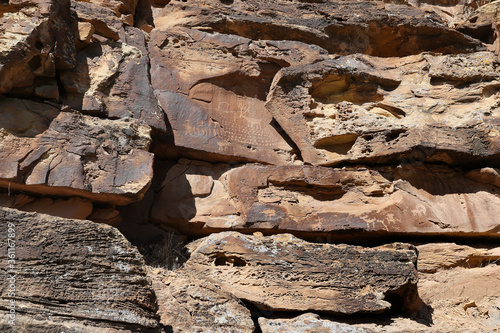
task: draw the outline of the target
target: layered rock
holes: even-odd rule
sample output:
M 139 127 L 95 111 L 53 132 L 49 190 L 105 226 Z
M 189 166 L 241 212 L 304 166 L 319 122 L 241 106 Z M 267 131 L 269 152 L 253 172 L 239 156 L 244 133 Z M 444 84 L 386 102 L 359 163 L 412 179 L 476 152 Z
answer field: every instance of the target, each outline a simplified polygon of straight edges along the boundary
M 187 272 L 178 271 L 170 273 L 158 268 L 149 271 L 159 304 L 160 323 L 175 332 L 254 332 L 254 325 L 248 309 L 242 305 L 241 301 L 229 292 L 222 290 L 218 285 L 204 279 L 198 278 Z
M 144 262 L 138 251 L 119 233 L 112 227 L 87 221 L 64 219 L 41 214 L 24 212 L 6 208 L 0 208 L 0 233 L 4 240 L 0 253 L 4 265 L 0 268 L 1 281 L 0 314 L 0 329 L 5 332 L 18 332 L 22 329 L 28 332 L 46 332 L 72 329 L 73 331 L 90 332 L 153 332 L 158 331 L 158 319 L 155 313 L 157 309 L 155 295 L 146 277 Z M 8 323 L 11 302 L 15 307 L 15 323 L 11 327 Z M 15 260 L 7 264 L 7 258 Z
M 191 256 L 184 266 L 187 271 L 216 283 L 224 290 L 232 293 L 237 297 L 248 301 L 265 310 L 280 311 L 320 311 L 339 314 L 378 313 L 391 309 L 409 314 L 420 310 L 421 303 L 416 289 L 417 277 L 415 268 L 417 253 L 413 246 L 401 243 L 396 243 L 375 248 L 366 248 L 354 246 L 309 243 L 288 234 L 265 237 L 256 235 L 248 236 L 235 232 L 222 232 L 207 237 L 190 244 Z
M 500 154 L 498 100 L 497 90 L 499 85 L 496 56 L 492 53 L 476 53 L 460 55 L 436 56 L 428 54 L 399 58 L 382 59 L 361 55 L 338 57 L 313 64 L 282 69 L 275 79 L 266 106 L 284 130 L 298 147 L 305 162 L 315 165 L 334 165 L 342 162 L 371 163 L 404 163 L 413 162 L 446 163 L 452 165 L 481 165 L 498 166 Z
M 378 3 L 371 1 L 307 1 L 291 1 L 267 2 L 257 0 L 249 1 L 194 1 L 187 4 L 180 1 L 172 1 L 163 9 L 154 11 L 156 27 L 170 27 L 179 26 L 196 27 L 207 31 L 238 35 L 256 40 L 262 39 L 275 40 L 293 40 L 318 45 L 333 54 L 363 53 L 379 56 L 402 56 L 429 51 L 444 53 L 464 53 L 483 49 L 481 42 L 447 27 L 437 14 L 427 12 L 410 6 L 387 3 Z
M 51 194 L 62 196 L 76 195 L 98 201 L 116 204 L 126 204 L 140 199 L 149 186 L 152 175 L 152 155 L 147 151 L 150 144 L 150 129 L 147 125 L 131 120 L 120 121 L 116 120 L 105 120 L 70 112 L 62 112 L 51 106 L 24 100 L 6 98 L 0 101 L 1 114 L 0 161 L 0 187 L 12 190 L 21 190 L 44 195 Z
M 361 236 L 359 232 L 376 232 L 384 234 L 418 234 L 434 235 L 441 234 L 498 237 L 499 190 L 496 186 L 474 181 L 459 171 L 443 166 L 424 165 L 389 167 L 374 169 L 363 167 L 328 168 L 307 166 L 277 166 L 247 165 L 231 169 L 228 165 L 211 165 L 207 163 L 185 162 L 190 164 L 178 164 L 169 170 L 151 211 L 151 216 L 153 220 L 192 234 L 201 234 L 220 229 L 260 230 L 272 233 L 287 231 L 310 237 L 328 233 Z

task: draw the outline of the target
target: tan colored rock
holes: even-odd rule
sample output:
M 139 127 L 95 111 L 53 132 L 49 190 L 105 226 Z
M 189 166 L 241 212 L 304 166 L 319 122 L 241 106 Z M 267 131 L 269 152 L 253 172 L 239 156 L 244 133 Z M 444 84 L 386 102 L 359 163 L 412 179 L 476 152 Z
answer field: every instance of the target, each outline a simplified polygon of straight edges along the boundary
M 146 272 L 143 260 L 138 251 L 114 228 L 88 221 L 65 219 L 34 213 L 22 212 L 12 209 L 0 208 L 0 233 L 4 241 L 0 253 L 1 259 L 5 264 L 0 271 L 0 319 L 0 331 L 5 332 L 44 332 L 64 330 L 91 332 L 138 332 L 143 331 L 158 332 L 158 318 L 155 313 L 157 308 L 155 295 L 146 277 Z M 11 299 L 15 300 L 15 326 L 8 325 L 9 306 Z M 11 238 L 15 242 L 14 251 L 7 252 L 7 239 L 12 232 L 16 236 Z M 15 262 L 12 269 L 7 263 L 7 253 L 15 253 Z M 15 296 L 9 295 L 11 283 L 15 284 Z
M 479 182 L 491 185 L 498 187 L 500 187 L 500 169 L 486 167 L 486 168 L 477 169 L 471 171 L 466 174 L 466 177 L 476 181 Z
M 77 38 L 81 41 L 85 43 L 90 43 L 95 30 L 94 26 L 91 23 L 87 22 L 76 22 L 76 24 Z
M 498 100 L 496 89 L 500 79 L 495 54 L 485 52 L 461 55 L 436 56 L 425 54 L 410 57 L 385 59 L 359 55 L 334 58 L 310 65 L 285 68 L 276 76 L 266 106 L 271 113 L 300 150 L 304 161 L 314 165 L 333 165 L 343 162 L 397 163 L 436 162 L 457 165 L 498 164 L 500 154 Z
M 158 268 L 149 270 L 148 275 L 152 280 L 159 306 L 160 323 L 171 328 L 173 332 L 249 332 L 254 332 L 254 325 L 250 315 L 250 311 L 242 304 L 240 300 L 229 292 L 222 290 L 219 286 L 204 279 L 193 276 L 187 271 L 178 270 L 174 272 L 168 272 Z
M 424 235 L 446 234 L 450 235 L 499 237 L 498 222 L 500 199 L 498 188 L 468 179 L 463 173 L 445 166 L 402 166 L 373 169 L 366 167 L 329 168 L 308 166 L 268 166 L 253 164 L 232 168 L 227 165 L 211 165 L 206 163 L 192 162 L 188 164 L 179 164 L 170 169 L 155 199 L 151 213 L 152 220 L 167 226 L 171 226 L 190 234 L 205 234 L 217 230 L 260 230 L 268 233 L 293 232 L 314 239 L 318 237 L 337 237 L 342 240 L 350 235 L 359 238 L 359 232 Z
M 190 244 L 191 256 L 184 266 L 187 271 L 220 285 L 223 290 L 233 293 L 237 297 L 248 301 L 263 309 L 275 311 L 321 311 L 333 313 L 352 314 L 361 312 L 380 313 L 397 306 L 396 311 L 410 313 L 418 311 L 421 305 L 416 288 L 417 277 L 415 266 L 417 256 L 415 248 L 407 244 L 396 243 L 375 248 L 366 248 L 354 246 L 309 243 L 288 234 L 265 237 L 248 236 L 235 232 L 222 232 L 207 237 Z
M 152 154 L 148 153 L 150 139 L 148 126 L 134 121 L 105 120 L 75 113 L 62 112 L 50 106 L 33 102 L 13 99 L 2 99 L 0 103 L 0 111 L 2 115 L 0 145 L 0 186 L 16 191 L 20 190 L 43 195 L 80 196 L 95 201 L 100 201 L 115 204 L 126 204 L 140 199 L 148 188 L 152 177 Z
M 0 196 L 0 207 L 13 208 L 24 211 L 31 212 L 36 212 L 64 218 L 77 219 L 87 219 L 92 212 L 94 206 L 88 200 L 75 197 L 68 199 L 61 199 L 41 198 L 37 199 L 23 194 L 11 195 L 3 193 Z
M 420 272 L 431 273 L 456 267 L 474 268 L 475 267 L 485 266 L 491 263 L 497 263 L 500 259 L 500 248 L 486 249 L 488 248 L 478 248 L 462 245 L 458 245 L 454 243 L 429 243 L 417 247 L 419 252 L 418 269 Z

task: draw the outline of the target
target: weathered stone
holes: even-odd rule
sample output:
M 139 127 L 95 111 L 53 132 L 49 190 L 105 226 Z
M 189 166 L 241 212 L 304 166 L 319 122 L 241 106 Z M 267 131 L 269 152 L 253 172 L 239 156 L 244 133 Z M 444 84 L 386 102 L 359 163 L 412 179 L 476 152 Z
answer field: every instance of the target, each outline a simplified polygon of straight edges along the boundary
M 78 19 L 79 22 L 91 23 L 95 30 L 95 34 L 99 35 L 105 38 L 117 41 L 125 35 L 123 23 L 116 15 L 116 12 L 109 8 L 94 3 L 75 0 L 71 0 L 71 10 Z
M 210 158 L 206 153 L 217 154 L 212 160 L 225 161 L 246 160 L 277 164 L 292 164 L 296 158 L 292 148 L 275 125 L 271 116 L 264 106 L 268 90 L 275 73 L 283 66 L 311 61 L 318 58 L 324 50 L 301 43 L 293 42 L 262 41 L 254 42 L 248 39 L 235 36 L 207 33 L 192 29 L 156 29 L 152 32 L 149 47 L 151 54 L 151 69 L 152 85 L 173 130 L 173 139 L 175 146 L 189 150 L 185 153 L 194 158 L 205 159 Z
M 248 236 L 235 232 L 222 232 L 207 237 L 190 244 L 191 257 L 185 264 L 185 269 L 220 285 L 223 290 L 233 293 L 236 297 L 249 301 L 266 310 L 281 311 L 320 311 L 347 314 L 371 312 L 376 313 L 383 312 L 394 307 L 403 312 L 410 313 L 418 311 L 421 305 L 416 286 L 417 278 L 415 265 L 417 257 L 416 249 L 409 244 L 396 243 L 375 248 L 365 248 L 357 246 L 308 243 L 289 234 L 285 234 L 266 237 Z
M 0 7 L 0 93 L 7 93 L 14 88 L 22 88 L 32 85 L 35 77 L 54 77 L 57 69 L 72 68 L 75 62 L 75 48 L 70 27 L 70 20 L 69 1 L 61 0 L 44 0 L 40 1 L 31 1 L 30 4 L 10 2 L 10 5 L 2 3 Z
M 152 281 L 158 301 L 159 307 L 160 323 L 170 328 L 172 332 L 249 332 L 254 332 L 254 325 L 250 315 L 250 311 L 242 305 L 240 300 L 229 292 L 222 290 L 219 286 L 204 279 L 193 276 L 187 271 L 178 270 L 174 272 L 168 272 L 158 268 L 149 270 L 148 275 Z
M 117 204 L 125 204 L 140 199 L 149 186 L 152 176 L 152 154 L 147 152 L 150 143 L 149 126 L 134 121 L 104 120 L 75 113 L 62 112 L 50 106 L 33 102 L 13 99 L 2 99 L 0 103 L 0 112 L 2 116 L 0 123 L 2 129 L 0 143 L 0 187 L 46 195 L 79 196 L 93 200 Z
M 500 83 L 496 56 L 488 52 L 469 55 L 434 56 L 425 54 L 397 59 L 393 58 L 387 59 L 358 55 L 339 57 L 310 65 L 289 67 L 277 74 L 266 106 L 284 130 L 298 147 L 305 162 L 316 165 L 332 165 L 347 161 L 360 163 L 436 162 L 457 165 L 470 165 L 487 164 L 497 167 L 500 160 L 499 118 L 496 89 Z
M 406 5 L 369 1 L 291 1 L 268 2 L 256 0 L 242 2 L 212 0 L 208 1 L 199 1 L 186 2 L 172 1 L 161 11 L 155 12 L 155 26 L 160 27 L 184 26 L 201 28 L 208 31 L 238 35 L 256 40 L 264 39 L 273 40 L 293 40 L 317 45 L 335 54 L 364 53 L 376 56 L 404 56 L 429 51 L 444 53 L 461 53 L 477 51 L 484 48 L 480 42 L 446 26 L 437 14 Z
M 454 243 L 431 243 L 418 246 L 417 248 L 419 253 L 418 268 L 419 272 L 431 273 L 455 267 L 462 267 L 471 268 L 485 266 L 492 262 L 495 263 L 500 260 L 500 248 L 486 249 L 488 248 L 478 248 L 462 245 L 458 245 Z
M 0 268 L 0 329 L 4 332 L 55 332 L 64 328 L 73 332 L 83 328 L 82 332 L 158 332 L 158 319 L 155 313 L 157 309 L 154 293 L 147 279 L 143 260 L 138 251 L 113 227 L 86 221 L 57 218 L 42 214 L 22 212 L 12 209 L 0 208 L 0 233 L 3 239 L 0 252 L 3 264 Z M 13 327 L 8 324 L 10 300 L 14 300 L 16 314 Z M 7 263 L 7 254 L 14 253 L 15 259 L 12 269 Z M 15 295 L 9 295 L 11 283 L 15 284 Z M 9 280 L 13 275 L 16 280 Z
M 7 193 L 2 193 L 0 196 L 0 207 L 13 208 L 24 211 L 41 213 L 65 218 L 76 219 L 86 219 L 92 213 L 93 207 L 92 203 L 85 199 L 74 197 L 67 199 L 35 198 L 23 194 L 11 195 Z
M 237 229 L 264 230 L 269 233 L 284 231 L 300 234 L 308 238 L 322 237 L 327 233 L 335 237 L 362 236 L 358 232 L 372 232 L 398 234 L 430 235 L 443 234 L 467 236 L 499 237 L 498 219 L 500 203 L 499 188 L 466 178 L 463 173 L 444 166 L 411 165 L 373 169 L 365 167 L 346 167 L 341 169 L 307 166 L 266 166 L 253 164 L 230 169 L 229 165 L 212 165 L 197 161 L 189 164 L 179 164 L 170 169 L 160 190 L 155 199 L 151 213 L 152 220 L 191 234 L 205 234 L 211 231 Z
M 163 113 L 158 104 L 149 81 L 147 52 L 145 48 L 145 38 L 143 33 L 135 29 L 129 29 L 129 36 L 125 42 L 110 41 L 102 43 L 94 43 L 78 53 L 76 66 L 73 70 L 64 71 L 59 75 L 66 94 L 62 102 L 86 114 L 102 116 L 112 118 L 124 118 L 129 117 L 143 120 L 154 129 L 164 132 L 166 127 Z
M 323 332 L 352 333 L 368 333 L 372 331 L 347 324 L 320 319 L 320 315 L 309 313 L 305 314 L 292 319 L 269 319 L 262 317 L 258 319 L 259 326 L 263 333 L 286 333 L 290 332 L 305 333 Z

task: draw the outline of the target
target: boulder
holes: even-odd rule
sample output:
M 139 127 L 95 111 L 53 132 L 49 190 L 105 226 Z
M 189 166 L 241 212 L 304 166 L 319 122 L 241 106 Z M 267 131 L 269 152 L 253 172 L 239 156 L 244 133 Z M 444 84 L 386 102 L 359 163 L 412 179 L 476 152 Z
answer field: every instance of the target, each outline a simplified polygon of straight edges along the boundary
M 408 314 L 418 311 L 421 305 L 416 285 L 418 279 L 415 266 L 417 257 L 416 249 L 409 244 L 397 243 L 371 248 L 341 244 L 337 245 L 327 244 L 308 243 L 289 234 L 284 234 L 266 237 L 257 235 L 249 236 L 234 232 L 221 232 L 196 241 L 188 245 L 191 255 L 184 268 L 196 276 L 205 278 L 217 284 L 225 291 L 230 292 L 239 298 L 251 302 L 261 309 L 275 311 L 319 311 L 337 314 L 372 313 L 380 313 L 390 309 Z
M 47 105 L 25 100 L 7 99 L 0 100 L 0 113 L 2 117 L 0 121 L 1 134 L 0 139 L 0 187 L 16 191 L 20 190 L 41 195 L 80 196 L 91 200 L 123 205 L 140 199 L 148 188 L 152 177 L 152 164 L 153 156 L 148 151 L 150 141 L 149 126 L 131 119 L 125 120 L 106 120 L 70 112 L 61 112 L 57 109 Z
M 169 328 L 173 332 L 233 332 L 250 333 L 254 332 L 254 324 L 251 318 L 249 310 L 242 304 L 240 300 L 229 292 L 223 290 L 216 284 L 202 278 L 195 277 L 188 271 L 178 270 L 174 272 L 169 272 L 159 268 L 149 270 L 148 275 L 152 279 L 159 306 L 160 323 Z
M 88 221 L 65 219 L 37 213 L 23 212 L 6 208 L 0 208 L 0 234 L 4 240 L 0 253 L 1 259 L 5 264 L 0 269 L 0 331 L 5 332 L 53 332 L 63 330 L 86 332 L 159 332 L 156 299 L 153 290 L 146 277 L 144 262 L 138 251 L 113 227 Z M 10 325 L 10 308 L 14 308 L 15 314 L 14 325 Z

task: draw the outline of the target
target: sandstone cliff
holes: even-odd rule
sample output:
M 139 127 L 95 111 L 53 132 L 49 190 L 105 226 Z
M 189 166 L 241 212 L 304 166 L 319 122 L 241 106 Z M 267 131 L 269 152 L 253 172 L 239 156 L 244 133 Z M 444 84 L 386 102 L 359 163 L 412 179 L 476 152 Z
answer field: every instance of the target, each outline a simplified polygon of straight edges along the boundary
M 112 0 L 2 0 L 0 10 L 0 331 L 15 332 L 493 332 L 500 329 L 500 31 L 500 1 L 383 0 Z

